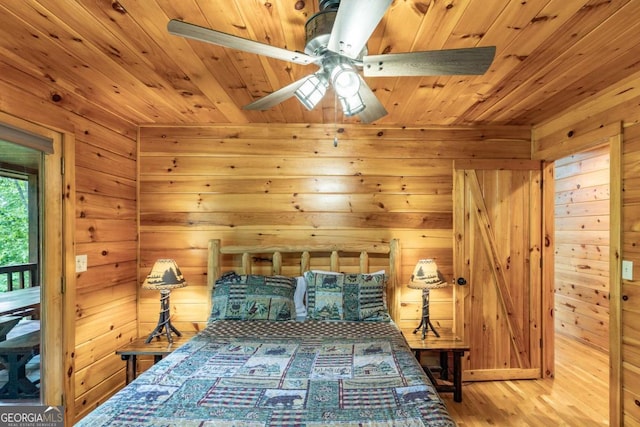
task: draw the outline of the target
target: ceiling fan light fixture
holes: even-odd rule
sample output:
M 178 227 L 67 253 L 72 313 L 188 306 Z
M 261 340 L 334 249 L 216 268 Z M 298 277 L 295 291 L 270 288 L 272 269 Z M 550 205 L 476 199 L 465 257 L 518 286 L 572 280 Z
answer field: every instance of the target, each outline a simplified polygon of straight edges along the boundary
M 308 110 L 312 110 L 323 98 L 327 90 L 329 83 L 324 74 L 319 72 L 310 76 L 306 80 L 295 92 L 295 95 L 298 99 Z
M 356 115 L 364 111 L 366 107 L 362 99 L 358 93 L 354 93 L 356 94 L 348 98 L 339 96 L 339 100 L 341 104 L 342 109 L 345 116 L 351 116 Z
M 359 72 L 368 77 L 387 77 L 453 75 L 482 75 L 488 70 L 496 54 L 496 46 L 449 49 L 434 51 L 387 53 L 369 56 L 366 44 L 393 3 L 393 0 L 318 0 L 319 11 L 310 17 L 305 24 L 306 43 L 304 53 L 283 48 L 173 19 L 168 22 L 167 30 L 171 34 L 249 53 L 256 54 L 301 65 L 317 65 L 321 70 L 293 82 L 244 106 L 245 110 L 267 110 L 295 95 L 305 107 L 311 110 L 319 104 L 330 84 L 334 87 L 336 109 L 339 99 L 345 116 L 360 114 L 361 123 L 370 123 L 389 114 Z M 297 10 L 305 6 L 301 1 L 296 4 Z
M 355 95 L 357 95 L 360 88 L 360 81 L 358 73 L 352 65 L 347 63 L 338 63 L 331 71 L 331 80 L 336 93 L 343 98 L 351 98 Z

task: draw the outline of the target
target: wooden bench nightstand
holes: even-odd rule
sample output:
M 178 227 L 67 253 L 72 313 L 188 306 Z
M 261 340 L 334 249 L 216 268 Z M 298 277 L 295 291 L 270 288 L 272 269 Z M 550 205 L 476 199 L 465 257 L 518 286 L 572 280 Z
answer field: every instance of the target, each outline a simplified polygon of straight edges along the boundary
M 171 353 L 185 343 L 194 336 L 194 333 L 182 333 L 182 336 L 177 336 L 173 337 L 173 343 L 169 343 L 166 339 L 153 339 L 150 343 L 146 343 L 146 337 L 137 339 L 116 350 L 116 354 L 121 356 L 122 360 L 126 361 L 126 384 L 129 384 L 137 375 L 137 356 L 153 356 L 154 360 L 154 364 L 161 360 L 165 356 Z
M 461 360 L 465 351 L 469 351 L 469 345 L 464 343 L 459 337 L 453 335 L 452 330 L 439 330 L 440 336 L 439 338 L 432 334 L 427 334 L 423 340 L 420 333 L 414 334 L 412 329 L 403 329 L 402 332 L 407 342 L 420 362 L 421 351 L 435 352 L 439 353 L 439 361 L 440 379 L 444 381 L 448 381 L 448 366 L 449 354 L 453 355 L 453 377 L 450 384 L 443 384 L 436 380 L 431 369 L 423 366 L 424 370 L 436 387 L 437 392 L 453 392 L 455 402 L 462 402 L 462 371 Z

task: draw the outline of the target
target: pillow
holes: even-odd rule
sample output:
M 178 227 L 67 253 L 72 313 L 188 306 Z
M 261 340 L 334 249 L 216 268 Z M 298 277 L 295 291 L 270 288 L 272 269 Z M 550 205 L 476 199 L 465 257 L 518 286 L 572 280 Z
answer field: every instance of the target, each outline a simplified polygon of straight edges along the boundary
M 307 271 L 304 275 L 307 281 L 307 310 L 309 318 L 319 320 L 386 321 L 390 319 L 384 303 L 384 298 L 386 279 L 385 274 L 339 274 L 328 272 Z
M 386 274 L 372 273 L 374 274 L 360 274 L 358 280 L 358 320 L 379 321 L 390 321 L 390 315 L 388 314 L 386 296 Z
M 340 275 L 345 273 L 336 272 L 332 271 L 316 270 L 310 270 L 314 273 L 320 273 L 328 275 Z M 387 296 L 386 291 L 385 293 L 383 289 L 383 303 L 385 311 L 387 310 Z M 384 270 L 385 269 L 370 273 L 367 274 L 374 275 L 385 275 L 386 271 Z M 305 310 L 305 316 L 306 314 L 306 308 Z M 306 303 L 306 298 L 305 301 Z
M 332 271 L 318 270 L 311 270 L 311 272 L 315 273 L 319 273 L 329 275 L 340 275 L 344 274 L 344 273 Z
M 296 277 L 297 282 L 295 291 L 294 296 L 294 305 L 295 303 L 296 316 L 303 317 L 307 315 L 307 311 L 305 301 L 307 284 L 306 279 L 302 276 L 298 276 L 300 277 Z
M 210 320 L 263 320 L 280 321 L 295 319 L 295 309 L 294 296 L 297 279 L 283 276 L 237 275 L 234 271 L 221 276 L 216 282 L 213 294 L 212 309 Z
M 343 290 L 344 274 L 329 274 L 320 272 L 308 271 L 303 274 L 307 282 L 307 314 L 309 318 L 323 320 L 343 320 Z
M 307 286 L 307 282 L 304 276 L 300 276 L 295 279 L 297 279 L 297 283 L 296 290 L 294 295 L 294 299 L 296 310 L 296 315 L 299 317 L 307 317 L 307 292 L 306 294 Z M 333 275 L 339 275 L 343 273 L 318 270 L 313 270 L 311 271 Z

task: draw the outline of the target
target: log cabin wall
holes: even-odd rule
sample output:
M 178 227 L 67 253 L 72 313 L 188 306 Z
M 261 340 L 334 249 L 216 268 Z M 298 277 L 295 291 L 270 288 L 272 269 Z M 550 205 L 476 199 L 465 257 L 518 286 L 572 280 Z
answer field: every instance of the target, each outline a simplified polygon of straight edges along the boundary
M 610 392 L 611 409 L 610 416 L 610 425 L 640 425 L 640 419 L 640 361 L 640 331 L 637 326 L 640 321 L 640 190 L 640 104 L 640 72 L 631 77 L 596 94 L 582 104 L 574 106 L 554 119 L 534 127 L 533 138 L 534 158 L 545 158 L 545 154 L 557 147 L 564 151 L 577 152 L 582 150 L 581 136 L 603 132 L 613 124 L 621 123 L 622 153 L 621 165 L 611 164 L 612 174 L 621 173 L 622 181 L 622 195 L 620 204 L 612 203 L 612 208 L 622 212 L 621 224 L 610 223 L 612 228 L 617 227 L 621 230 L 621 252 L 618 258 L 633 261 L 633 280 L 618 280 L 610 282 L 610 322 L 608 326 L 611 337 L 610 356 L 611 361 Z M 620 271 L 620 262 L 613 266 Z
M 136 307 L 137 285 L 136 152 L 137 127 L 114 116 L 96 105 L 88 105 L 72 92 L 59 94 L 42 82 L 33 80 L 23 81 L 24 73 L 0 73 L 0 111 L 62 133 L 66 146 L 71 145 L 71 163 L 66 165 L 66 175 L 71 176 L 65 189 L 65 216 L 74 216 L 65 224 L 75 224 L 72 230 L 65 230 L 68 246 L 62 249 L 67 254 L 65 279 L 66 287 L 65 302 L 75 301 L 64 308 L 65 337 L 56 350 L 64 355 L 66 384 L 49 385 L 64 388 L 66 395 L 64 401 L 67 422 L 71 424 L 91 410 L 125 384 L 124 364 L 113 351 L 137 335 L 137 314 Z M 88 272 L 73 274 L 73 254 L 88 254 Z M 90 118 L 79 115 L 73 111 L 91 111 Z
M 417 259 L 425 257 L 436 258 L 440 269 L 448 280 L 452 280 L 452 168 L 454 159 L 489 158 L 530 158 L 530 130 L 526 128 L 446 129 L 417 129 L 368 126 L 346 126 L 337 132 L 338 144 L 334 147 L 335 127 L 316 125 L 248 125 L 244 126 L 142 127 L 140 131 L 139 176 L 140 196 L 140 284 L 157 258 L 175 258 L 190 286 L 172 291 L 171 307 L 174 323 L 180 331 L 199 330 L 207 320 L 206 267 L 207 241 L 219 237 L 224 245 L 331 243 L 399 239 L 402 250 L 399 326 L 416 327 L 421 311 L 421 293 L 406 286 Z M 442 327 L 451 327 L 453 318 L 452 287 L 432 291 L 430 318 Z M 159 306 L 158 292 L 140 290 L 140 334 L 148 334 L 157 322 Z
M 556 161 L 554 173 L 555 181 L 555 325 L 557 331 L 606 352 L 609 347 L 609 208 L 609 145 L 569 156 Z

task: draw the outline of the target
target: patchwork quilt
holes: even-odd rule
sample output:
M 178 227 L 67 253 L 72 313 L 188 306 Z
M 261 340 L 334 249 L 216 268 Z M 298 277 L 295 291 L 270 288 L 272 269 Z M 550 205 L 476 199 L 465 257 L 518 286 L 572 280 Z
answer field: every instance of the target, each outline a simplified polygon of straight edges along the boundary
M 222 320 L 214 322 L 184 345 L 148 370 L 79 422 L 78 426 L 240 426 L 455 426 L 444 405 L 412 353 L 395 324 L 386 322 L 330 322 L 326 321 L 284 322 Z

